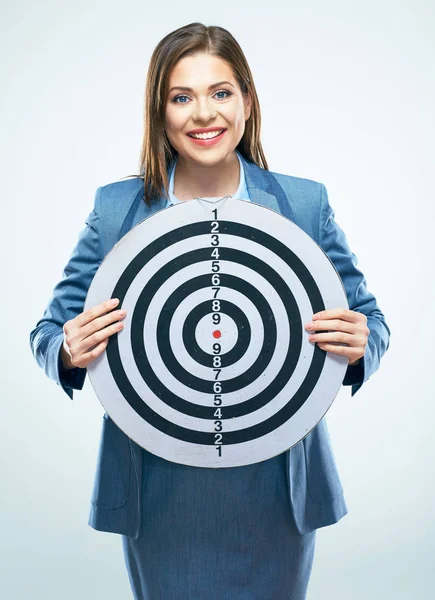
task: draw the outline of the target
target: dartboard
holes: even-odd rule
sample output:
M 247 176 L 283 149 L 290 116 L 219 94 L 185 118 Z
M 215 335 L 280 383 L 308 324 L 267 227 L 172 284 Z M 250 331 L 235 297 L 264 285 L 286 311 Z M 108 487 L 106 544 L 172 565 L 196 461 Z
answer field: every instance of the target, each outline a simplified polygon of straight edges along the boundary
M 259 462 L 275 456 L 290 448 L 308 434 L 325 414 L 340 389 L 348 363 L 347 357 L 324 351 L 308 339 L 304 326 L 317 311 L 349 306 L 341 279 L 327 255 L 307 234 L 290 220 L 274 211 L 254 203 L 229 197 L 215 200 L 195 199 L 160 210 L 131 229 L 109 252 L 97 271 L 87 294 L 85 309 L 111 298 L 119 298 L 117 309 L 127 310 L 123 329 L 110 337 L 105 351 L 88 365 L 89 378 L 98 398 L 110 417 L 122 431 L 143 448 L 169 461 L 200 467 L 235 467 Z

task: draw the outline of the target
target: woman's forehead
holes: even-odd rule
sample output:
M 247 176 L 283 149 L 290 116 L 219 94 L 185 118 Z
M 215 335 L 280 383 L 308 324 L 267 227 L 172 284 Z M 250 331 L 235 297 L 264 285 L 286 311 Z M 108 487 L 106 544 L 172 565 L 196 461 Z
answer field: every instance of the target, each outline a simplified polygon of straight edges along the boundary
M 194 88 L 200 80 L 202 86 L 204 85 L 209 86 L 223 80 L 235 84 L 235 78 L 231 66 L 223 59 L 219 57 L 202 53 L 181 58 L 173 67 L 169 75 L 169 83 L 170 87 L 179 86 Z

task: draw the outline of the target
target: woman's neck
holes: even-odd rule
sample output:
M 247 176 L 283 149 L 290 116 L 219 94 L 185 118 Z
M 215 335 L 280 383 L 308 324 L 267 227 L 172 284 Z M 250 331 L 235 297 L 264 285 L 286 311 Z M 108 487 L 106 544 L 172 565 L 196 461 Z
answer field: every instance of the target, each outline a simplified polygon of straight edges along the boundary
M 206 166 L 198 164 L 192 161 L 187 161 L 179 155 L 177 161 L 174 176 L 174 185 L 173 194 L 180 200 L 189 200 L 196 197 L 221 197 L 234 194 L 238 189 L 240 178 L 240 169 L 239 160 L 235 152 L 223 162 L 212 166 Z

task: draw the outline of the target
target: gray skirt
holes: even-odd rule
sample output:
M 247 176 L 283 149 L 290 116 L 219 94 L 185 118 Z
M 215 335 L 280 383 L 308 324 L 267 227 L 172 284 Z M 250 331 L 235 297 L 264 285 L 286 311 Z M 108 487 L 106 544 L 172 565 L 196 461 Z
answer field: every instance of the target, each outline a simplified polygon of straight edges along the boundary
M 122 536 L 123 550 L 128 573 L 135 600 L 304 600 L 313 562 L 316 531 L 300 536 L 294 525 L 290 504 L 286 470 L 285 453 L 263 462 L 241 467 L 212 469 L 185 466 L 169 462 L 144 450 L 142 508 L 142 530 L 138 539 Z

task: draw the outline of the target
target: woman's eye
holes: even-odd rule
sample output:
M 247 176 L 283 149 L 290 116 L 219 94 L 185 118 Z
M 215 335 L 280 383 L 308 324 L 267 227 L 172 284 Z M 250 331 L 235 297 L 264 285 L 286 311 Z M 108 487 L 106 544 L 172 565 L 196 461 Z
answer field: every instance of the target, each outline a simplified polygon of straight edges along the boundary
M 177 101 L 181 98 L 187 98 L 187 96 L 181 95 L 182 96 L 178 96 L 173 99 L 173 102 L 176 103 L 186 103 L 184 102 L 179 102 Z
M 223 97 L 229 97 L 233 93 L 226 90 L 219 90 L 221 91 L 216 92 L 216 96 L 218 94 L 226 94 L 228 95 Z M 219 99 L 223 99 L 222 97 Z

